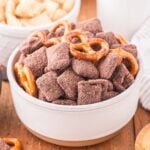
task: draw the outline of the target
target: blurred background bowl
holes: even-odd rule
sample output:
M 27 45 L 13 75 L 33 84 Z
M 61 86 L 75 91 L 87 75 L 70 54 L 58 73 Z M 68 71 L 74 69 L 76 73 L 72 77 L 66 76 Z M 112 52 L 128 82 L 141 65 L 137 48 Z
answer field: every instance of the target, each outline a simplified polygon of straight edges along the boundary
M 60 19 L 49 24 L 48 25 L 27 27 L 18 27 L 7 25 L 0 23 L 0 57 L 0 64 L 6 65 L 7 63 L 7 61 L 11 53 L 16 47 L 16 46 L 20 44 L 20 42 L 24 40 L 30 33 L 36 30 L 44 29 L 48 29 L 55 24 L 61 20 L 68 20 L 72 22 L 76 22 L 77 20 L 78 15 L 80 11 L 81 0 L 75 0 L 74 3 L 74 5 L 71 11 L 65 16 Z

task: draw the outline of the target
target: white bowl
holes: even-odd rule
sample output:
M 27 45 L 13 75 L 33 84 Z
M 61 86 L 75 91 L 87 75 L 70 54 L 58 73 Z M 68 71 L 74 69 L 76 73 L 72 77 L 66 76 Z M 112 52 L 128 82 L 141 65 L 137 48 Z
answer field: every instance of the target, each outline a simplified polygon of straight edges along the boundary
M 27 94 L 18 84 L 15 79 L 13 68 L 14 63 L 16 62 L 20 54 L 17 48 L 11 56 L 8 63 L 8 68 L 7 72 L 12 92 L 13 100 L 16 111 L 20 119 L 25 126 L 33 133 L 37 136 L 49 142 L 54 142 L 52 143 L 68 146 L 82 146 L 94 144 L 103 140 L 105 140 L 112 134 L 113 134 L 125 126 L 131 119 L 135 113 L 138 103 L 140 84 L 142 76 L 142 65 L 140 59 L 140 69 L 134 83 L 125 91 L 117 96 L 106 101 L 101 102 L 93 104 L 76 106 L 65 106 L 48 103 L 37 99 Z
M 0 63 L 5 64 L 6 64 L 7 60 L 11 53 L 20 43 L 22 41 L 32 32 L 37 30 L 44 29 L 48 29 L 55 24 L 61 20 L 68 20 L 72 22 L 76 22 L 80 9 L 80 6 L 81 0 L 75 0 L 75 3 L 72 9 L 67 15 L 56 21 L 47 25 L 32 27 L 18 27 L 7 25 L 0 23 L 0 40 L 1 42 L 0 47 L 1 45 L 0 54 Z

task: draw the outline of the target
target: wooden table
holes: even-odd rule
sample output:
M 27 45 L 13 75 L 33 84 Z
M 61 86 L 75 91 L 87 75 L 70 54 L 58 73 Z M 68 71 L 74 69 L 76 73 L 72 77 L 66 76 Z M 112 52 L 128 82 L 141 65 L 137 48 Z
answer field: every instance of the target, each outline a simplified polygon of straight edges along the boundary
M 69 148 L 57 146 L 43 141 L 37 138 L 33 135 L 27 130 L 26 129 L 19 120 L 15 112 L 14 108 L 12 104 L 12 99 L 9 84 L 5 82 L 3 82 L 2 93 L 0 99 L 0 136 L 3 137 L 15 137 L 19 138 L 22 144 L 23 149 L 26 150 L 134 150 L 134 145 L 135 139 L 140 130 L 148 123 L 150 122 L 150 113 L 139 107 L 136 113 L 134 118 L 123 128 L 119 135 L 108 141 L 94 146 L 78 148 Z M 80 13 L 79 20 L 82 20 L 97 16 L 96 15 L 96 4 L 95 0 L 82 0 L 81 12 Z

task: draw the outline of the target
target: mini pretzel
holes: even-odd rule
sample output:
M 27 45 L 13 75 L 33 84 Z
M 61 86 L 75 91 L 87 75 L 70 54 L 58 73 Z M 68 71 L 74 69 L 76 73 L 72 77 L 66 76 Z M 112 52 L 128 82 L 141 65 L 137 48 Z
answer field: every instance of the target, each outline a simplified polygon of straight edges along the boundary
M 5 143 L 11 146 L 11 149 L 9 150 L 21 150 L 21 145 L 19 140 L 15 138 L 2 138 Z
M 69 38 L 71 38 L 76 37 L 80 39 L 81 42 L 76 44 L 70 43 L 70 53 L 75 57 L 81 59 L 96 61 L 100 60 L 102 57 L 106 56 L 109 52 L 109 48 L 108 44 L 105 40 L 98 38 L 94 38 L 88 39 L 87 35 L 84 32 L 80 31 L 76 31 L 72 32 L 69 36 L 68 34 Z M 100 49 L 96 51 L 90 46 L 94 45 L 96 44 L 100 46 Z
M 72 30 L 72 24 L 66 20 L 62 21 L 57 24 L 53 27 L 52 27 L 50 31 L 52 32 L 56 32 L 57 29 L 61 27 L 64 27 L 64 35 L 68 33 Z
M 128 43 L 128 42 L 124 37 L 120 35 L 115 33 L 115 36 L 119 43 L 123 45 L 127 45 Z
M 60 43 L 60 39 L 58 38 L 52 38 L 50 39 L 49 39 L 43 43 L 44 46 L 49 47 L 53 45 L 55 45 L 59 43 Z
M 60 42 L 61 41 L 57 38 L 53 38 L 49 39 L 48 40 L 46 32 L 42 31 L 36 31 L 34 32 L 33 32 L 31 36 L 35 37 L 39 37 L 42 41 L 43 45 L 47 47 L 54 45 Z
M 14 69 L 15 69 L 15 73 L 18 81 L 19 83 L 26 92 L 33 96 L 36 96 L 37 94 L 37 88 L 36 86 L 34 77 L 30 69 L 22 64 L 18 63 L 16 63 Z
M 134 56 L 130 53 L 126 51 L 124 51 L 124 50 L 120 48 L 115 48 L 117 49 L 112 49 L 111 48 L 110 53 L 118 54 L 119 58 L 118 64 L 121 64 L 123 60 L 123 59 L 127 59 L 130 63 L 131 64 L 131 68 L 130 73 L 134 76 L 137 74 L 138 70 L 138 65 L 137 61 Z
M 47 35 L 45 31 L 36 31 L 32 33 L 31 36 L 32 37 L 37 37 L 41 39 L 43 43 L 44 42 L 47 40 Z
M 36 31 L 32 33 L 31 36 L 34 37 L 39 37 L 42 41 L 43 45 L 47 47 L 60 43 L 61 41 L 64 42 L 65 42 L 64 37 L 65 36 L 59 37 L 55 38 L 57 37 L 55 37 L 48 39 L 47 34 L 45 31 Z M 65 35 L 72 30 L 72 24 L 67 21 L 63 21 L 61 22 L 60 22 L 57 24 L 52 28 L 51 28 L 50 32 L 56 32 L 56 31 L 59 27 L 64 26 L 64 35 Z
M 75 30 L 65 35 L 64 36 L 66 42 L 70 44 L 70 40 L 73 38 L 79 38 L 80 42 L 80 43 L 75 44 L 78 45 L 76 44 L 81 45 L 84 43 L 86 45 L 87 45 L 88 39 L 87 35 L 86 34 L 86 33 L 81 30 Z

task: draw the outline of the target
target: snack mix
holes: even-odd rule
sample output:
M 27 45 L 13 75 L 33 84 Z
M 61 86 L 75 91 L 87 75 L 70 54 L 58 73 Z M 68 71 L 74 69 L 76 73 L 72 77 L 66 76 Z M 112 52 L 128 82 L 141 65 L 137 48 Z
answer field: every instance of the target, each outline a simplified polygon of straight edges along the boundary
M 48 24 L 61 18 L 67 15 L 72 9 L 74 4 L 74 0 L 0 0 L 0 22 L 4 24 L 7 24 L 13 26 L 38 26 Z
M 49 30 L 44 30 L 33 32 L 20 46 L 20 56 L 14 67 L 16 78 L 20 86 L 29 94 L 41 100 L 55 104 L 66 105 L 82 105 L 95 103 L 106 100 L 115 96 L 126 90 L 134 81 L 139 69 L 136 46 L 127 42 L 122 36 L 112 32 L 104 32 L 102 28 L 100 20 L 93 18 L 94 19 L 87 20 L 77 24 L 74 24 L 67 21 L 62 21 Z
M 19 140 L 15 138 L 0 138 L 0 150 L 21 150 L 21 145 Z

